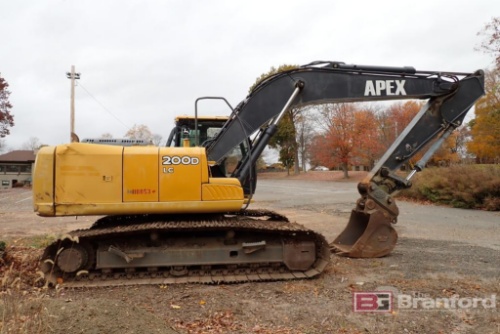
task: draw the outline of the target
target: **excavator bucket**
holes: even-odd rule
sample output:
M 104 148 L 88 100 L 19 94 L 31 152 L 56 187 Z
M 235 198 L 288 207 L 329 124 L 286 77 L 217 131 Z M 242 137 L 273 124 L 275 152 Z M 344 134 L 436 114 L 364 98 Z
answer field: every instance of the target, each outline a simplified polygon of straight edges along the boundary
M 347 226 L 344 230 L 330 245 L 334 252 L 342 256 L 357 258 L 371 258 L 382 257 L 389 254 L 395 247 L 397 240 L 397 234 L 395 230 L 391 225 L 392 221 L 380 211 L 376 211 L 372 213 L 366 213 L 361 211 L 353 210 L 351 214 L 350 219 Z

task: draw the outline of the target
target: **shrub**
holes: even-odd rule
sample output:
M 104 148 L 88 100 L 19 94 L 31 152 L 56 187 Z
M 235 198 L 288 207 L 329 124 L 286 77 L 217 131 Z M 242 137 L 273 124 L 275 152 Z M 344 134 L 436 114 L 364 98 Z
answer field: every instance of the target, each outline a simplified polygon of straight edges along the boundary
M 398 196 L 420 200 L 427 200 L 436 203 L 448 205 L 458 208 L 477 209 L 496 211 L 500 211 L 500 166 L 492 165 L 459 165 L 448 167 L 439 167 L 429 168 L 419 173 L 412 179 L 413 183 L 413 187 L 403 191 Z

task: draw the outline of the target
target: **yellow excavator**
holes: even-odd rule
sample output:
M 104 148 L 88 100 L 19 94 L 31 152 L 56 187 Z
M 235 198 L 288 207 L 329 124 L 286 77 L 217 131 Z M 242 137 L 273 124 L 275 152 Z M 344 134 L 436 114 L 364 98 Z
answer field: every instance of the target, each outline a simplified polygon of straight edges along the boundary
M 34 208 L 38 215 L 49 217 L 94 215 L 103 216 L 87 229 L 74 231 L 45 248 L 40 267 L 47 285 L 88 286 L 191 282 L 208 283 L 300 279 L 318 276 L 329 263 L 331 249 L 339 255 L 354 257 L 380 257 L 389 254 L 395 246 L 398 236 L 392 225 L 397 221 L 398 209 L 392 196 L 402 189 L 411 187 L 411 178 L 425 167 L 427 161 L 452 132 L 461 125 L 468 111 L 484 93 L 484 73 L 480 70 L 473 73 L 418 71 L 411 67 L 398 67 L 355 65 L 329 61 L 318 61 L 270 76 L 258 84 L 243 101 L 234 108 L 225 100 L 231 110 L 230 117 L 198 117 L 196 109 L 195 117 L 179 117 L 165 147 L 157 147 L 128 140 L 92 140 L 42 148 L 36 157 L 33 186 Z M 256 184 L 255 164 L 276 130 L 278 123 L 289 108 L 313 104 L 427 98 L 426 103 L 365 178 L 357 185 L 360 196 L 344 231 L 329 245 L 323 236 L 274 212 L 248 209 Z M 426 151 L 406 177 L 394 172 L 420 151 Z

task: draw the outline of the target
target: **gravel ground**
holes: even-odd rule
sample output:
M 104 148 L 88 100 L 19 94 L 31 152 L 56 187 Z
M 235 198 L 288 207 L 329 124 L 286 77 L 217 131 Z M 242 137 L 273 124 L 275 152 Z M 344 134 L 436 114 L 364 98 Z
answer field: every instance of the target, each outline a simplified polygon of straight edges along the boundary
M 378 259 L 352 259 L 332 256 L 332 262 L 319 278 L 310 280 L 235 284 L 231 285 L 161 285 L 90 289 L 44 289 L 20 287 L 8 280 L 2 287 L 0 332 L 49 333 L 326 333 L 500 333 L 500 238 L 500 213 L 453 209 L 399 201 L 401 213 L 396 229 L 401 237 L 392 255 Z M 363 174 L 358 172 L 350 181 L 339 180 L 339 172 L 317 172 L 287 179 L 282 173 L 260 178 L 253 208 L 263 208 L 275 210 L 302 224 L 323 234 L 331 242 L 344 227 L 357 196 L 355 183 Z M 3 238 L 21 243 L 29 236 L 64 233 L 71 229 L 88 227 L 94 219 L 55 218 L 46 219 L 35 216 L 31 211 L 30 191 L 16 190 L 0 193 L 0 230 Z M 393 312 L 385 313 L 353 313 L 353 292 L 370 292 L 375 290 L 391 292 L 395 295 Z M 397 296 L 423 298 L 414 309 L 397 306 Z M 482 298 L 475 307 L 442 308 L 443 298 L 459 301 L 464 307 L 475 298 Z M 39 250 L 27 249 L 20 253 L 35 256 Z M 428 306 L 439 297 L 438 308 Z M 22 272 L 27 276 L 31 269 Z

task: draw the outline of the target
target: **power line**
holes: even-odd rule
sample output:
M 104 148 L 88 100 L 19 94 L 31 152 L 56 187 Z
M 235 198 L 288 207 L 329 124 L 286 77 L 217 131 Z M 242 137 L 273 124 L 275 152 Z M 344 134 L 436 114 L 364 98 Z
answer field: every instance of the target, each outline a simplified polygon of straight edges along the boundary
M 122 121 L 114 114 L 102 103 L 95 97 L 79 82 L 77 86 L 79 86 L 93 99 L 107 112 L 112 116 L 119 122 L 128 130 L 130 130 L 130 127 Z

